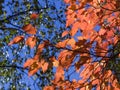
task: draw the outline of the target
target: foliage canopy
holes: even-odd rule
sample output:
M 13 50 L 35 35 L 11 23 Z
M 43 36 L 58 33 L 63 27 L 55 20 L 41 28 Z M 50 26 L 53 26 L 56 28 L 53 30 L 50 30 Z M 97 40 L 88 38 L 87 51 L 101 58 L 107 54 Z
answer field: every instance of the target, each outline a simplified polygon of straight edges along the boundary
M 35 54 L 27 57 L 27 52 L 22 54 L 25 54 L 19 58 L 19 55 L 13 58 L 20 61 L 15 61 L 15 65 L 23 64 L 22 70 L 28 69 L 28 75 L 31 76 L 38 75 L 37 78 L 45 78 L 43 90 L 57 90 L 55 89 L 64 90 L 76 90 L 74 89 L 87 90 L 95 89 L 98 90 L 120 90 L 120 49 L 119 51 L 120 43 L 119 41 L 120 37 L 120 28 L 119 30 L 120 22 L 120 7 L 119 0 L 64 0 L 66 7 L 61 8 L 63 7 L 59 6 L 60 2 L 56 4 L 54 1 L 49 0 L 45 0 L 45 6 L 42 7 L 39 1 L 36 0 L 29 2 L 31 4 L 24 5 L 28 8 L 23 12 L 17 12 L 20 14 L 13 14 L 12 16 L 6 15 L 5 19 L 1 19 L 1 29 L 6 31 L 6 27 L 9 27 L 9 31 L 11 35 L 7 36 L 2 40 L 7 39 L 6 43 L 2 43 L 2 47 L 5 44 L 7 48 L 11 46 L 11 52 L 15 54 L 19 52 L 22 49 L 28 48 L 28 54 L 31 55 L 31 53 Z M 16 29 L 13 33 L 14 30 L 10 31 L 10 27 Z M 66 15 L 66 20 L 65 22 L 64 10 Z M 21 21 L 15 19 L 19 17 Z M 33 11 L 35 12 L 30 13 L 26 12 Z M 22 20 L 23 17 L 26 20 Z M 56 7 L 53 5 L 58 5 Z M 25 12 L 28 14 L 24 14 Z M 12 18 L 12 20 L 8 20 Z M 14 24 L 17 23 L 18 25 Z M 13 45 L 16 44 L 16 46 Z

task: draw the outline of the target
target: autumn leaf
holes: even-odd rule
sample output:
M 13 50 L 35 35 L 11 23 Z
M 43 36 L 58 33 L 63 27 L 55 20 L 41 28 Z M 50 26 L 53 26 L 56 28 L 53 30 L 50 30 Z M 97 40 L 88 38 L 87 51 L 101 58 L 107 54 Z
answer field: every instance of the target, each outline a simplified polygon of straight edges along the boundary
M 106 71 L 105 72 L 104 77 L 107 78 L 108 78 L 112 75 L 112 71 L 110 70 Z
M 33 58 L 33 61 L 31 65 L 29 66 L 29 70 L 28 75 L 31 76 L 35 74 L 41 67 L 41 65 L 39 61 L 35 61 Z
M 96 85 L 100 83 L 101 80 L 97 79 L 95 79 L 92 81 L 92 85 Z
M 77 32 L 79 29 L 80 23 L 79 22 L 75 22 L 75 24 L 74 22 L 72 28 L 70 32 L 71 36 L 74 36 Z
M 71 1 L 69 0 L 64 0 L 65 3 L 69 3 Z
M 11 41 L 10 42 L 8 45 L 16 44 L 20 42 L 24 39 L 24 36 L 17 36 Z
M 28 24 L 22 27 L 22 28 L 26 33 L 31 34 L 36 34 L 36 30 L 37 31 L 35 27 L 34 27 L 30 24 Z
M 54 67 L 58 67 L 59 65 L 59 61 L 54 58 L 56 57 L 51 57 L 50 59 L 52 62 Z
M 114 37 L 114 32 L 111 30 L 109 30 L 108 32 L 107 30 L 107 34 L 106 38 L 108 39 L 112 37 Z
M 30 48 L 34 48 L 34 47 L 36 44 L 36 37 L 32 36 L 30 37 L 28 37 L 26 41 L 26 46 L 27 44 Z
M 75 55 L 72 51 L 64 50 L 62 51 L 61 51 L 58 57 L 59 64 L 63 67 L 67 69 L 68 69 L 71 64 L 73 60 Z
M 74 44 L 76 44 L 76 42 L 74 38 L 70 38 L 72 39 L 68 39 L 67 45 L 71 47 L 72 49 L 76 49 L 78 47 Z
M 38 70 L 38 68 L 35 68 L 35 69 L 28 72 L 28 76 L 31 76 L 35 74 Z
M 69 34 L 69 32 L 70 31 L 66 30 L 62 33 L 62 37 L 63 37 Z
M 55 81 L 56 83 L 61 80 L 64 80 L 64 71 L 62 66 L 59 66 L 58 68 L 57 66 L 57 70 L 55 74 Z
M 41 67 L 44 74 L 48 69 L 48 67 L 49 63 L 47 62 L 46 62 L 45 63 L 41 65 Z
M 99 32 L 99 35 L 104 35 L 107 31 L 105 29 L 101 28 Z
M 67 43 L 69 39 L 66 39 L 66 40 L 58 42 L 55 46 L 59 48 L 61 48 L 62 46 L 62 48 L 66 47 Z
M 55 90 L 54 87 L 55 86 L 46 86 L 42 89 L 45 90 Z
M 37 19 L 38 18 L 38 14 L 34 13 L 33 12 L 30 16 L 31 19 Z
M 26 68 L 33 64 L 34 60 L 32 59 L 28 59 L 24 64 L 24 66 L 22 67 Z
M 90 2 L 94 0 L 82 0 L 81 3 L 81 8 L 85 7 L 83 6 Z
M 45 46 L 45 43 L 42 43 L 38 45 L 37 52 L 38 54 L 41 53 Z

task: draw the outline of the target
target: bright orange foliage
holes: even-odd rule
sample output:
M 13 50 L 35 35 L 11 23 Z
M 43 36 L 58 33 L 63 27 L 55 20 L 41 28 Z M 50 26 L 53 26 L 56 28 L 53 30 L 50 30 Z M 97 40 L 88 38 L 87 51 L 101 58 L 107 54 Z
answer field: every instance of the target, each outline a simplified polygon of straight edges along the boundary
M 37 49 L 36 54 L 32 59 L 28 59 L 24 64 L 24 68 L 29 68 L 29 76 L 33 75 L 40 69 L 45 73 L 48 69 L 50 67 L 55 67 L 57 68 L 56 72 L 54 76 L 54 80 L 51 80 L 51 83 L 55 86 L 46 86 L 45 85 L 44 90 L 56 90 L 56 88 L 59 90 L 74 90 L 78 88 L 78 89 L 83 90 L 90 90 L 94 87 L 96 86 L 96 90 L 120 90 L 120 85 L 116 76 L 111 69 L 106 68 L 108 64 L 111 60 L 112 56 L 109 56 L 109 52 L 113 51 L 115 50 L 109 50 L 110 45 L 114 46 L 115 47 L 119 41 L 120 39 L 119 32 L 118 34 L 116 28 L 120 28 L 120 14 L 119 10 L 120 5 L 118 1 L 119 0 L 65 0 L 63 1 L 70 6 L 67 7 L 66 14 L 66 28 L 71 25 L 71 28 L 69 32 L 67 30 L 62 33 L 62 37 L 63 37 L 69 34 L 70 36 L 71 37 L 65 39 L 65 40 L 59 42 L 55 45 L 52 44 L 48 41 L 44 41 L 38 45 Z M 57 59 L 53 56 L 48 62 L 43 58 L 41 58 L 41 56 L 43 49 L 47 48 L 48 46 L 53 47 L 60 49 L 60 52 L 57 58 Z M 65 76 L 66 71 L 68 71 L 71 66 L 75 67 L 76 72 L 79 72 L 82 66 L 82 69 L 80 73 L 81 80 L 75 80 L 69 81 L 69 79 L 66 80 L 64 74 Z M 31 34 L 36 34 L 37 29 L 30 24 L 29 24 L 27 25 L 26 25 L 22 28 L 26 33 Z M 36 41 L 36 37 L 32 36 L 33 37 L 28 37 L 27 41 L 26 39 L 26 44 L 32 48 L 36 45 L 37 39 Z M 20 42 L 23 38 L 23 36 L 17 36 L 8 44 L 11 45 Z M 77 34 L 76 33 L 79 31 L 81 32 L 81 36 L 78 36 L 76 41 L 73 37 Z M 36 19 L 38 17 L 37 14 L 33 14 L 29 17 L 32 19 Z M 78 61 L 74 62 L 75 58 L 78 54 L 80 56 L 79 57 Z M 94 29 L 96 26 L 100 26 L 99 30 Z M 102 59 L 98 60 L 98 57 Z M 120 55 L 119 53 L 117 56 Z

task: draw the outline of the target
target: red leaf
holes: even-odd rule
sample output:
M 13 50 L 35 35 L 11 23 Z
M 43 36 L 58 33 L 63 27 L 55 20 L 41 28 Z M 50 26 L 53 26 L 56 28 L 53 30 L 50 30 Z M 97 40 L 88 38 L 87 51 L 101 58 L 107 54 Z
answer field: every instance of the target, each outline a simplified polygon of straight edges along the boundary
M 37 53 L 41 53 L 45 46 L 45 43 L 41 43 L 41 45 L 40 43 L 37 49 L 38 50 Z
M 106 38 L 108 39 L 114 36 L 115 35 L 113 31 L 114 30 L 109 30 L 111 31 L 107 31 L 107 35 Z
M 48 62 L 45 62 L 45 63 L 41 65 L 41 67 L 44 74 L 46 71 L 47 71 L 49 63 L 48 65 Z
M 38 68 L 33 69 L 35 70 L 29 71 L 28 76 L 31 76 L 35 74 L 38 70 Z
M 56 73 L 55 74 L 55 81 L 56 83 L 61 80 L 64 80 L 64 71 L 62 66 L 59 66 L 57 69 Z
M 100 83 L 100 80 L 98 79 L 96 79 L 92 81 L 92 85 L 96 85 Z
M 23 27 L 22 29 L 29 34 L 36 34 L 36 30 L 37 31 L 35 27 L 34 27 L 30 24 L 28 24 L 24 26 Z
M 104 35 L 106 32 L 106 30 L 102 28 L 101 28 L 99 32 L 99 35 Z
M 37 19 L 38 18 L 38 14 L 34 13 L 33 12 L 30 16 L 31 19 Z
M 51 57 L 50 59 L 52 62 L 54 67 L 58 67 L 59 65 L 59 61 L 54 58 L 56 57 Z
M 71 32 L 70 30 L 71 36 L 74 36 L 77 32 L 79 28 L 80 24 L 79 22 L 75 22 L 72 27 Z
M 46 86 L 42 89 L 45 90 L 55 90 L 54 87 L 55 86 Z
M 31 64 L 32 66 L 33 61 L 34 63 L 33 59 L 28 59 L 24 64 L 24 66 L 22 67 L 26 68 L 30 66 Z
M 58 57 L 58 60 L 61 65 L 62 66 L 67 69 L 68 69 L 68 68 L 71 64 L 74 58 L 74 54 L 70 51 L 66 50 L 62 50 L 64 51 L 61 51 Z
M 69 32 L 70 31 L 66 30 L 62 33 L 62 37 L 67 36 L 65 35 L 69 34 Z
M 66 39 L 66 40 L 59 42 L 55 45 L 56 47 L 61 48 L 62 46 L 62 48 L 66 47 L 66 45 L 69 39 Z
M 32 36 L 30 37 L 28 37 L 26 41 L 26 45 L 27 45 L 31 48 L 33 48 L 36 44 L 36 37 Z
M 16 44 L 17 43 L 21 42 L 24 38 L 24 36 L 17 36 L 11 41 L 10 42 L 8 45 Z

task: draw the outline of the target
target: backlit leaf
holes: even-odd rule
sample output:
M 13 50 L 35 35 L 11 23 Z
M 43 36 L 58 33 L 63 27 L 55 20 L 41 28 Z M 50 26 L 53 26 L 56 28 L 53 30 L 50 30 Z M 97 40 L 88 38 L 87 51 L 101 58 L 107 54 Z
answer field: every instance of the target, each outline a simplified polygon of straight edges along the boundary
M 22 27 L 22 28 L 26 33 L 31 34 L 36 34 L 36 30 L 37 31 L 35 27 L 30 24 L 28 24 Z
M 33 12 L 30 16 L 31 19 L 37 19 L 38 18 L 38 14 L 34 13 Z
M 8 45 L 16 44 L 20 42 L 24 39 L 24 36 L 17 36 L 11 41 L 10 42 Z
M 36 37 L 32 36 L 30 37 L 28 37 L 26 41 L 26 46 L 27 44 L 30 48 L 34 48 L 34 47 L 36 44 Z

